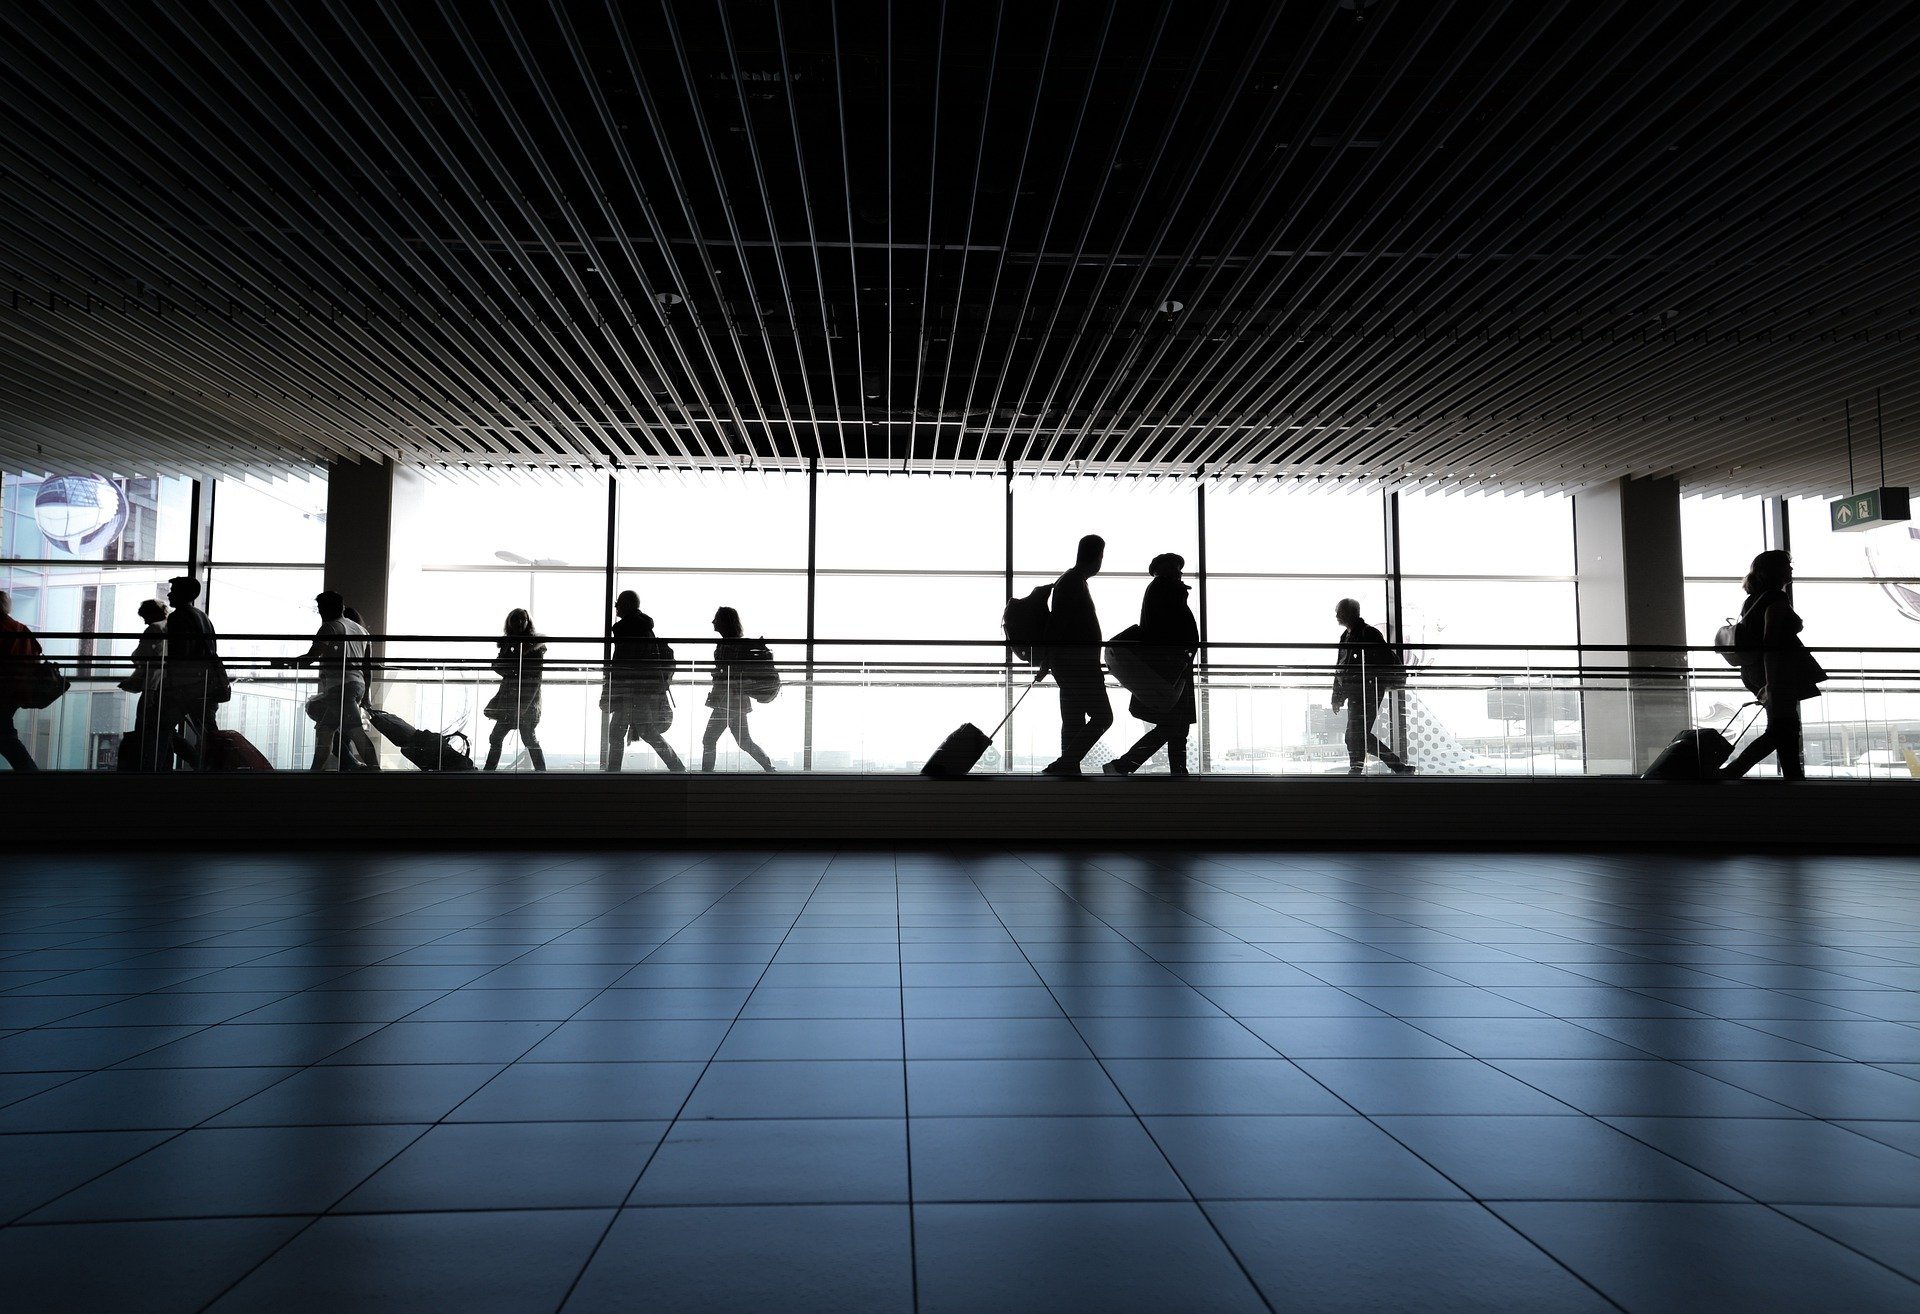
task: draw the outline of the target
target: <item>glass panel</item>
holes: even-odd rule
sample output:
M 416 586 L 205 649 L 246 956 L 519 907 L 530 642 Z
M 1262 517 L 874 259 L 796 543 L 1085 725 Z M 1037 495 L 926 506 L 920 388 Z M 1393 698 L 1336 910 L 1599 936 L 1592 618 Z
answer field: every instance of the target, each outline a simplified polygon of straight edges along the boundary
M 0 483 L 0 557 L 52 561 L 183 561 L 188 557 L 191 481 L 183 478 L 114 478 L 96 475 L 7 475 Z
M 605 558 L 607 493 L 605 483 L 543 483 L 521 478 L 502 478 L 498 483 L 428 480 L 422 491 L 422 513 L 434 530 L 423 550 L 428 565 L 533 565 L 546 569 L 601 567 Z
M 803 569 L 787 573 L 739 571 L 620 571 L 617 583 L 619 589 L 633 589 L 639 594 L 642 609 L 654 619 L 656 634 L 675 643 L 682 661 L 694 655 L 685 645 L 711 644 L 717 639 L 711 622 L 718 606 L 731 606 L 738 612 L 745 635 L 788 646 L 804 644 L 806 628 L 806 577 Z M 601 599 L 596 597 L 591 614 L 597 614 Z M 799 653 L 779 653 L 780 658 L 803 656 Z
M 1570 495 L 1414 494 L 1400 497 L 1402 569 L 1406 575 L 1515 574 L 1517 564 L 1526 567 L 1520 573 L 1531 576 L 1571 576 L 1574 572 L 1572 499 Z
M 1796 576 L 1860 579 L 1905 575 L 1911 578 L 1920 574 L 1920 551 L 1908 549 L 1914 538 L 1912 525 L 1897 523 L 1863 531 L 1835 532 L 1831 527 L 1826 498 L 1788 500 L 1790 540 Z
M 327 484 L 324 476 L 270 482 L 251 479 L 221 479 L 215 489 L 212 559 L 216 562 L 319 564 L 325 560 L 325 523 L 327 504 Z
M 1384 527 L 1379 493 L 1338 494 L 1255 490 L 1207 494 L 1208 567 L 1211 576 L 1223 573 L 1289 574 L 1307 573 L 1381 575 L 1385 569 Z
M 1193 484 L 1108 478 L 1022 477 L 1015 480 L 1015 566 L 1019 571 L 1045 575 L 1048 581 L 1073 565 L 1078 541 L 1085 534 L 1099 534 L 1107 541 L 1103 578 L 1131 576 L 1144 581 L 1151 558 L 1172 551 L 1185 557 L 1189 573 L 1197 568 L 1197 495 Z M 1105 617 L 1108 606 L 1099 582 L 1093 582 L 1096 602 Z M 1137 583 L 1123 590 L 1137 600 Z M 1137 601 L 1127 607 L 1130 614 L 1137 611 Z
M 1680 500 L 1681 516 L 1683 573 L 1689 577 L 1741 578 L 1749 567 L 1752 557 L 1765 549 L 1766 498 L 1708 498 L 1690 497 Z
M 317 568 L 258 569 L 214 566 L 209 572 L 204 604 L 221 638 L 221 652 L 228 660 L 285 656 L 305 650 L 305 640 L 319 625 L 313 597 L 323 588 L 323 572 Z M 286 639 L 249 639 L 234 637 L 249 634 L 297 636 L 292 642 Z
M 954 570 L 987 570 L 998 576 L 1004 567 L 1004 480 L 999 477 L 933 477 L 922 475 L 821 474 L 818 489 L 817 559 L 821 569 Z
M 685 481 L 664 475 L 623 475 L 617 559 L 622 566 L 655 568 L 665 566 L 779 568 L 805 568 L 807 556 L 807 492 L 805 475 L 788 473 L 740 474 L 689 475 Z
M 141 601 L 151 598 L 164 600 L 168 578 L 185 571 L 181 564 L 49 564 L 41 565 L 0 565 L 0 588 L 11 593 L 14 618 L 40 634 L 74 632 L 90 635 L 126 635 L 124 642 L 108 639 L 42 639 L 46 652 L 54 656 L 99 655 L 126 655 L 144 624 L 136 612 Z

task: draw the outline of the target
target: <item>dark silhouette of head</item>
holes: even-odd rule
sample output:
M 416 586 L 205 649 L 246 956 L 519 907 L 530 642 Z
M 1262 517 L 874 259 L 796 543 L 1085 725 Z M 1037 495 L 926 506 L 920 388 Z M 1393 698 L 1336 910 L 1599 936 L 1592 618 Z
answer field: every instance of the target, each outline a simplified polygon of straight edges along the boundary
M 362 616 L 354 606 L 346 606 L 343 610 L 343 615 L 345 619 L 352 621 L 357 624 L 364 624 Z
M 536 633 L 530 613 L 525 609 L 517 608 L 510 611 L 505 618 L 503 633 L 511 637 L 531 637 Z
M 631 616 L 639 612 L 640 608 L 640 602 L 636 591 L 630 590 L 623 590 L 616 597 L 614 604 L 614 609 L 617 615 L 624 617 Z
M 137 613 L 141 620 L 150 624 L 159 622 L 165 618 L 167 611 L 166 605 L 157 599 L 151 598 L 142 601 L 137 608 Z
M 1747 594 L 1755 594 L 1785 589 L 1792 579 L 1792 565 L 1789 552 L 1780 548 L 1761 552 L 1752 559 L 1750 569 L 1742 583 Z
M 1168 552 L 1157 555 L 1149 563 L 1149 575 L 1156 577 L 1167 577 L 1178 578 L 1184 568 L 1185 561 L 1181 554 Z
M 1080 540 L 1077 548 L 1076 569 L 1090 576 L 1099 573 L 1102 567 L 1104 557 L 1105 541 L 1100 535 L 1088 534 Z
M 1335 612 L 1336 620 L 1345 627 L 1351 627 L 1364 621 L 1359 601 L 1351 598 L 1343 598 L 1337 602 Z
M 343 595 L 336 591 L 329 590 L 319 593 L 315 598 L 316 608 L 323 621 L 331 621 L 343 618 L 345 610 L 345 600 Z
M 717 609 L 712 621 L 713 629 L 724 638 L 741 638 L 743 633 L 742 623 L 736 609 L 723 605 Z
M 202 588 L 198 580 L 191 577 L 174 577 L 169 580 L 168 603 L 175 608 L 190 606 L 199 598 Z

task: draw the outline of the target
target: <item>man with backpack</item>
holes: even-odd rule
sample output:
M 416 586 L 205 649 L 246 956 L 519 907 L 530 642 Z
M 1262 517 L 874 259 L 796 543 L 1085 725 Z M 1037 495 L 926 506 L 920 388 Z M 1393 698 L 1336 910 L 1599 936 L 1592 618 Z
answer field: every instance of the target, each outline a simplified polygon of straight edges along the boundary
M 1405 684 L 1405 668 L 1402 656 L 1377 629 L 1364 621 L 1358 601 L 1347 597 L 1337 602 L 1335 616 L 1343 628 L 1335 666 L 1332 707 L 1337 713 L 1344 705 L 1348 712 L 1345 736 L 1351 775 L 1364 774 L 1367 754 L 1376 755 L 1394 774 L 1410 774 L 1416 771 L 1372 731 L 1385 692 Z
M 673 718 L 670 686 L 676 663 L 672 647 L 656 636 L 652 619 L 640 610 L 637 592 L 625 589 L 615 599 L 616 618 L 611 627 L 612 649 L 600 704 L 606 715 L 605 771 L 619 772 L 628 739 L 638 739 L 650 746 L 670 772 L 683 772 L 684 764 L 663 736 Z
M 1099 652 L 1103 636 L 1087 581 L 1102 569 L 1105 543 L 1099 535 L 1086 535 L 1078 544 L 1076 564 L 1054 583 L 1039 676 L 1052 672 L 1060 690 L 1061 756 L 1042 769 L 1042 774 L 1065 778 L 1081 778 L 1083 760 L 1114 721 Z

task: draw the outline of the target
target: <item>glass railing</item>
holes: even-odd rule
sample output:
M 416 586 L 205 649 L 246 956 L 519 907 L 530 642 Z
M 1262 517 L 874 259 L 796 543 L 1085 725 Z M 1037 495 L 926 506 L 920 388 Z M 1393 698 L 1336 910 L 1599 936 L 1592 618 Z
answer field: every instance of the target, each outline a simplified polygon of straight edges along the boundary
M 48 707 L 16 711 L 14 727 L 40 769 L 75 771 L 191 766 L 200 745 L 169 736 L 183 708 L 242 738 L 273 769 L 342 769 L 359 763 L 340 754 L 336 726 L 364 727 L 384 770 L 484 768 L 500 726 L 499 771 L 532 771 L 536 743 L 549 772 L 603 771 L 608 748 L 606 639 L 550 636 L 538 676 L 497 666 L 497 636 L 381 636 L 364 706 L 342 674 L 276 664 L 308 648 L 310 635 L 221 635 L 228 698 L 218 702 L 219 678 L 203 668 L 147 667 L 144 693 L 128 656 L 138 635 L 38 634 L 71 687 Z M 662 746 L 690 770 L 701 770 L 716 704 L 722 726 L 711 760 L 718 772 L 761 769 L 724 725 L 728 709 L 743 710 L 750 737 L 778 772 L 916 773 L 951 730 L 969 722 L 992 735 L 975 773 L 1034 773 L 1060 750 L 1058 691 L 992 641 L 822 641 L 769 641 L 781 687 L 766 701 L 753 672 L 714 669 L 710 639 L 669 638 L 679 661 L 665 682 L 618 685 L 636 730 L 621 754 L 626 772 L 666 770 Z M 1423 774 L 1475 776 L 1636 775 L 1675 732 L 1690 726 L 1725 728 L 1740 743 L 1765 727 L 1735 671 L 1708 648 L 1427 646 L 1384 692 L 1374 730 Z M 1187 767 L 1198 774 L 1266 777 L 1346 772 L 1346 713 L 1332 708 L 1334 644 L 1211 644 L 1193 672 L 1195 720 L 1187 739 Z M 1814 650 L 1829 673 L 1822 697 L 1803 704 L 1805 757 L 1809 778 L 1920 778 L 1920 649 Z M 1114 723 L 1084 762 L 1090 772 L 1123 753 L 1150 727 L 1128 715 L 1132 695 L 1108 675 Z M 1141 765 L 1143 775 L 1168 770 L 1164 750 Z M 250 753 L 211 765 L 259 765 Z M 1775 773 L 1771 757 L 1752 774 Z

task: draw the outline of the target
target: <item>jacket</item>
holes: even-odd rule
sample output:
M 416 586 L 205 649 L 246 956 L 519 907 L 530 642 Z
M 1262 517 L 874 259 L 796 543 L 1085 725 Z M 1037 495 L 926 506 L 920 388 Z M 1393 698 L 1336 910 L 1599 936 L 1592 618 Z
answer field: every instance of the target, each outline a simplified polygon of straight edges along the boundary
M 1363 682 L 1368 697 L 1378 699 L 1383 688 L 1402 683 L 1405 669 L 1399 656 L 1377 628 L 1362 621 L 1343 632 L 1337 654 L 1333 683 L 1333 703 L 1336 708 L 1361 694 Z
M 705 706 L 745 716 L 752 710 L 752 700 L 743 685 L 734 680 L 732 666 L 750 657 L 755 647 L 754 641 L 743 638 L 723 638 L 715 647 L 713 658 L 712 686 L 705 700 Z
M 1740 674 L 1747 690 L 1772 702 L 1777 695 L 1798 702 L 1820 695 L 1819 684 L 1828 676 L 1798 636 L 1805 625 L 1780 590 L 1773 590 L 1748 596 L 1736 629 L 1736 644 L 1742 655 Z
M 10 617 L 0 617 L 0 705 L 18 706 L 20 697 L 43 655 L 41 646 L 26 625 Z
M 1050 607 L 1046 636 L 1046 655 L 1049 665 L 1099 665 L 1099 649 L 1103 635 L 1090 591 L 1086 574 L 1076 567 L 1059 576 L 1050 595 Z
M 216 633 L 208 614 L 195 606 L 174 607 L 165 620 L 165 670 L 163 687 L 169 697 L 188 707 L 226 701 L 230 687 L 224 666 L 218 654 Z
M 1140 640 L 1148 645 L 1147 660 L 1180 691 L 1171 709 L 1145 706 L 1137 696 L 1130 701 L 1128 714 L 1137 719 L 1162 724 L 1192 724 L 1197 721 L 1196 702 L 1193 679 L 1193 657 L 1200 644 L 1197 623 L 1188 603 L 1189 585 L 1174 576 L 1159 576 L 1150 581 L 1144 593 L 1140 613 Z
M 536 724 L 540 718 L 546 644 L 536 636 L 510 636 L 496 640 L 499 650 L 490 667 L 502 678 L 499 687 L 484 709 L 484 714 L 509 728 Z

